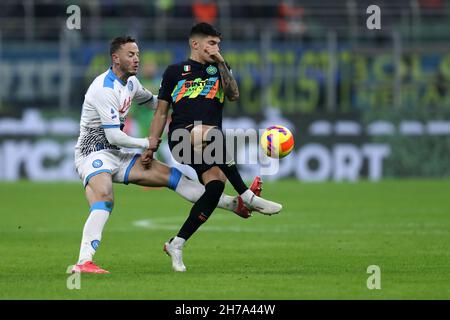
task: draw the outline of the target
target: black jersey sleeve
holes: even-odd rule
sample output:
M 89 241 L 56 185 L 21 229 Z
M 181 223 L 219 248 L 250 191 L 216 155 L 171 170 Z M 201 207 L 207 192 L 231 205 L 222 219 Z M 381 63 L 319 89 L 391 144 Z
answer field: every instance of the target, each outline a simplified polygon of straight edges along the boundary
M 158 99 L 164 100 L 170 103 L 172 103 L 172 99 L 171 94 L 176 84 L 175 82 L 173 70 L 172 69 L 170 65 L 165 71 L 162 77 L 162 79 L 158 95 Z

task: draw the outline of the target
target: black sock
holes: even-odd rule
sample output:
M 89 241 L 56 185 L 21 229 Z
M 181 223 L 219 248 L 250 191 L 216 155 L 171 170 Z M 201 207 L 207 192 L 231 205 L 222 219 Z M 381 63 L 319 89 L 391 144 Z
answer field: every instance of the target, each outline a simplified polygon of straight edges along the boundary
M 197 201 L 193 206 L 190 212 L 189 216 L 181 228 L 177 236 L 186 240 L 188 240 L 192 235 L 209 217 L 217 206 L 221 196 L 224 189 L 224 182 L 217 180 L 213 180 L 205 185 L 205 191 L 201 197 Z
M 244 182 L 238 171 L 237 167 L 234 161 L 230 162 L 232 163 L 226 164 L 218 164 L 219 168 L 223 171 L 225 175 L 230 182 L 234 188 L 239 194 L 240 195 L 245 192 L 248 188 Z
M 240 194 L 244 193 L 248 188 L 240 175 L 234 160 L 232 156 L 227 152 L 226 145 L 226 139 L 225 135 L 221 130 L 217 128 L 212 128 L 208 134 L 214 135 L 216 137 L 222 139 L 222 147 L 223 145 L 222 153 L 223 159 L 216 164 L 222 171 L 230 182 L 236 191 Z M 207 135 L 207 139 L 210 140 L 210 139 Z

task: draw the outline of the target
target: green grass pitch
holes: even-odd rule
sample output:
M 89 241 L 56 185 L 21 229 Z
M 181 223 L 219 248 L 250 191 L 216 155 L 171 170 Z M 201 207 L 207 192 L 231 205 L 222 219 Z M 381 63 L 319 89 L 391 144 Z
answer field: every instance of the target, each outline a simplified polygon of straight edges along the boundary
M 0 220 L 0 299 L 450 299 L 450 180 L 417 180 L 387 181 L 376 183 L 304 183 L 289 180 L 275 183 L 265 183 L 263 195 L 284 205 L 283 211 L 277 216 L 265 216 L 255 213 L 251 219 L 245 220 L 218 208 L 209 220 L 189 241 L 184 251 L 184 258 L 188 271 L 181 274 L 172 272 L 169 257 L 162 252 L 163 243 L 177 232 L 192 205 L 168 189 L 146 189 L 136 186 L 115 185 L 115 208 L 106 226 L 101 245 L 95 257 L 97 264 L 111 271 L 111 275 L 81 275 L 81 290 L 68 290 L 66 268 L 76 262 L 83 227 L 88 211 L 81 183 L 35 183 L 25 182 L 0 184 L 1 209 Z M 367 268 L 370 264 L 381 267 L 381 290 L 367 289 Z

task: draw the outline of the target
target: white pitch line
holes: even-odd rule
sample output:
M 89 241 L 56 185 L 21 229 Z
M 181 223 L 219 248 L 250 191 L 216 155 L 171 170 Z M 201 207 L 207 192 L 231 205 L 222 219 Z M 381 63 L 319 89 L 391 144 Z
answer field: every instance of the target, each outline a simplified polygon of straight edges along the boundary
M 279 227 L 275 228 L 253 228 L 234 227 L 236 226 L 229 227 L 207 226 L 202 226 L 202 230 L 206 231 L 215 232 L 236 232 L 243 233 L 241 232 L 254 233 L 283 233 L 287 232 L 292 231 L 292 229 L 282 228 Z M 139 220 L 132 222 L 132 225 L 136 227 L 154 230 L 178 230 L 182 225 L 164 224 L 156 223 L 156 219 L 145 219 L 143 220 Z M 159 219 L 159 221 L 164 221 L 164 219 Z
M 329 227 L 325 228 L 319 225 L 295 226 L 294 228 L 290 225 L 279 225 L 269 228 L 247 227 L 227 226 L 212 226 L 204 225 L 201 230 L 212 232 L 228 232 L 251 233 L 273 233 L 277 234 L 281 233 L 316 234 L 324 234 L 347 235 L 374 233 L 388 235 L 449 235 L 450 231 L 448 230 L 437 229 L 431 230 L 422 230 L 403 228 L 386 229 L 382 228 L 377 230 L 369 227 L 363 228 L 359 226 L 353 228 L 341 229 L 330 229 Z M 152 230 L 179 230 L 182 224 L 173 224 L 174 220 L 179 220 L 179 218 L 157 218 L 155 219 L 145 219 L 132 222 L 132 225 L 135 227 Z M 169 224 L 164 223 L 169 221 Z

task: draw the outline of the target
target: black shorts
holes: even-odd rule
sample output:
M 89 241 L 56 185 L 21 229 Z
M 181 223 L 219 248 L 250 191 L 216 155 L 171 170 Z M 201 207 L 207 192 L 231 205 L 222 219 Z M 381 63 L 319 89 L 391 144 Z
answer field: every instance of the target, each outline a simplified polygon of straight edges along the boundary
M 186 162 L 182 161 L 172 154 L 176 161 L 181 163 L 182 164 L 188 165 L 193 168 L 196 172 L 199 180 L 202 184 L 203 183 L 202 176 L 202 174 L 210 169 L 215 166 L 218 166 L 215 164 L 210 164 L 204 163 L 202 158 L 202 163 L 194 163 L 194 149 L 192 145 L 190 143 L 190 148 L 191 158 L 189 162 L 190 163 L 184 163 Z M 172 132 L 177 129 L 184 128 L 186 128 L 190 133 L 194 126 L 192 125 L 188 125 L 184 126 L 179 126 L 175 128 L 172 128 L 169 133 L 168 142 L 171 153 L 173 149 L 177 144 L 183 142 L 181 141 L 176 141 L 172 140 Z M 181 152 L 180 156 L 182 157 L 183 155 Z

